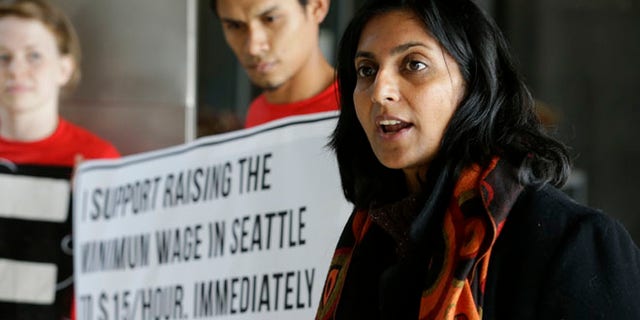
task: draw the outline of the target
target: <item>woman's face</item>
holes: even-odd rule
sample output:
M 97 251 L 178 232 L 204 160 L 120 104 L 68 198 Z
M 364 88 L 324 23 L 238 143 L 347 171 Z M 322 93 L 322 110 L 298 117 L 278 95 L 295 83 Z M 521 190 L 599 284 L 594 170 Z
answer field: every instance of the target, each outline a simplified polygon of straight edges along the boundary
M 73 62 L 70 57 L 60 55 L 54 35 L 44 24 L 37 20 L 7 16 L 0 19 L 0 108 L 13 113 L 19 113 L 28 112 L 42 108 L 57 107 L 58 96 L 61 87 L 65 85 L 70 78 L 73 70 Z
M 372 18 L 365 26 L 362 32 L 354 61 L 354 67 L 357 73 L 357 81 L 353 96 L 357 116 L 379 161 L 386 167 L 404 170 L 410 190 L 414 190 L 418 185 L 417 176 L 424 173 L 437 152 L 447 126 L 464 94 L 465 86 L 463 78 L 455 61 L 426 30 L 424 26 L 415 15 L 407 11 L 392 11 Z

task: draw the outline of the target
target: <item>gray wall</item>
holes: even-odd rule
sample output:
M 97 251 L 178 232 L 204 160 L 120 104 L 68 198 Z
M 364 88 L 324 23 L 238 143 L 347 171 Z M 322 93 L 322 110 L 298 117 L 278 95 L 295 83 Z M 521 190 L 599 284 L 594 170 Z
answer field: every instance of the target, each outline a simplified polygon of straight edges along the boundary
M 116 0 L 102 1 L 54 0 L 69 16 L 78 31 L 83 53 L 82 68 L 82 79 L 77 90 L 62 103 L 61 113 L 67 118 L 88 128 L 114 143 L 123 154 L 128 154 L 160 148 L 185 142 L 189 137 L 190 122 L 193 123 L 193 115 L 188 108 L 195 92 L 189 83 L 195 83 L 195 76 L 191 73 L 190 64 L 195 64 L 194 55 L 189 48 L 190 41 L 195 43 L 195 34 L 189 24 L 191 19 L 194 27 L 196 16 L 188 18 L 190 0 Z
M 633 235 L 637 243 L 640 243 L 640 217 L 634 197 L 640 193 L 640 168 L 636 165 L 640 160 L 640 89 L 640 2 L 636 0 L 502 0 L 499 6 L 498 18 L 507 34 L 537 99 L 552 109 L 557 115 L 558 135 L 572 148 L 576 168 L 584 171 L 586 178 L 586 202 L 621 220 Z

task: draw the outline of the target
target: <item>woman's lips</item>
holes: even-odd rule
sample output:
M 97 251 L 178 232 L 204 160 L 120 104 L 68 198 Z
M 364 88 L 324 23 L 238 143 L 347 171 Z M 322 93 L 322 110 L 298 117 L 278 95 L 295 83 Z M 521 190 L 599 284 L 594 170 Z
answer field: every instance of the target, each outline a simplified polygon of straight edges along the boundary
M 412 124 L 407 122 L 402 121 L 397 119 L 385 119 L 378 121 L 377 124 L 381 131 L 386 134 L 391 134 L 399 132 L 412 126 Z
M 12 94 L 16 94 L 30 91 L 32 89 L 28 86 L 16 85 L 12 85 L 7 87 L 6 87 L 5 91 Z

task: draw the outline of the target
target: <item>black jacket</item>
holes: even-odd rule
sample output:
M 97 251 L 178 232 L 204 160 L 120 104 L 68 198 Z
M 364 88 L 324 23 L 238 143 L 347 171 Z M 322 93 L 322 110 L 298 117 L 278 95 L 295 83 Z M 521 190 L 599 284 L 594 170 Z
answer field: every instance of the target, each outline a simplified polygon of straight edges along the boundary
M 555 188 L 545 187 L 540 190 L 530 188 L 521 194 L 494 246 L 487 278 L 483 319 L 640 319 L 640 251 L 621 224 L 615 220 L 596 210 L 579 205 Z
M 473 265 L 473 270 L 465 269 L 473 260 L 459 260 L 459 264 L 447 265 L 465 277 L 483 319 L 517 320 L 528 319 L 610 319 L 623 320 L 640 319 L 640 250 L 620 223 L 599 211 L 580 205 L 552 186 L 524 187 L 516 182 L 514 170 L 508 165 L 498 165 L 482 182 L 483 205 L 478 197 L 459 197 L 451 202 L 460 205 L 457 219 L 479 213 L 490 213 L 496 228 L 502 228 L 491 248 L 486 278 L 481 277 L 480 263 Z M 441 269 L 450 253 L 440 254 L 452 247 L 442 244 L 465 240 L 466 221 L 461 219 L 458 232 L 442 232 L 442 219 L 427 221 L 423 234 L 428 235 L 423 245 L 415 241 L 403 246 L 406 230 L 422 222 L 410 214 L 420 211 L 423 201 L 408 197 L 380 210 L 354 211 L 338 243 L 316 318 L 321 319 L 414 319 L 435 314 L 428 310 L 420 311 L 425 293 L 429 294 L 437 281 L 451 281 Z M 464 313 L 457 313 L 456 319 L 464 318 Z

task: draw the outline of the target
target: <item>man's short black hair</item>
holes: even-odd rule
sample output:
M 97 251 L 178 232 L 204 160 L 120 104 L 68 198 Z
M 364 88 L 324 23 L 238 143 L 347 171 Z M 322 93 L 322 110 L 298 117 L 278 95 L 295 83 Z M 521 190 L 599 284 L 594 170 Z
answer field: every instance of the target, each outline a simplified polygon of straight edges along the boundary
M 218 15 L 217 8 L 217 0 L 210 0 L 210 8 L 212 11 L 216 16 Z M 299 3 L 304 7 L 307 5 L 308 1 L 309 0 L 298 0 Z

